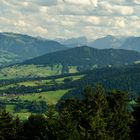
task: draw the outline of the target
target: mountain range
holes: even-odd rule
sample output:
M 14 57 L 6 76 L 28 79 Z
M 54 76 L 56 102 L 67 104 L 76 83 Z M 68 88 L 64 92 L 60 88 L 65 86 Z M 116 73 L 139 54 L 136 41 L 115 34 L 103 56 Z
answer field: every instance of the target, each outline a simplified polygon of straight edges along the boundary
M 70 47 L 74 47 L 86 45 L 94 48 L 101 49 L 109 49 L 107 48 L 121 49 L 132 50 L 139 51 L 140 53 L 140 37 L 130 36 L 132 37 L 122 36 L 117 36 L 107 35 L 107 36 L 96 39 L 94 39 L 94 38 L 89 41 L 88 40 L 86 37 L 81 37 L 66 39 L 55 39 L 62 44 L 64 44 L 66 46 Z
M 120 47 L 124 42 L 126 38 L 127 37 L 116 37 L 111 35 L 107 35 L 107 36 L 100 38 L 99 38 L 94 41 L 89 42 L 89 46 L 100 49 L 104 49 L 111 48 L 117 49 L 120 48 L 121 50 L 121 47 Z
M 132 50 L 139 51 L 140 53 L 140 37 L 131 37 L 127 38 L 124 42 L 124 43 L 119 47 L 123 49 Z
M 3 53 L 3 58 L 1 54 L 1 65 L 5 64 L 9 64 L 9 61 L 10 61 L 10 63 L 21 62 L 28 59 L 42 55 L 48 53 L 57 51 L 66 49 L 67 48 L 63 45 L 55 41 L 50 40 L 46 40 L 38 38 L 33 37 L 26 35 L 11 33 L 0 33 L 0 49 L 1 53 L 3 52 L 8 54 L 8 55 L 4 55 Z M 11 59 L 12 60 L 6 61 L 5 60 L 6 59 L 11 58 Z M 3 59 L 4 61 L 2 61 Z M 8 56 L 8 58 L 7 57 Z
M 40 56 L 45 55 L 49 53 L 66 50 L 66 49 L 79 47 L 80 46 L 89 46 L 93 48 L 97 48 L 93 51 L 98 53 L 97 49 L 104 49 L 100 52 L 105 52 L 104 48 L 105 49 L 109 49 L 110 48 L 117 49 L 134 50 L 140 52 L 140 37 L 117 37 L 110 35 L 94 40 L 89 42 L 87 38 L 86 37 L 82 37 L 67 39 L 55 39 L 58 41 L 50 40 L 38 37 L 33 37 L 28 35 L 24 35 L 15 33 L 0 33 L 0 66 L 8 65 L 11 64 L 18 63 Z M 96 56 L 100 57 L 99 56 L 95 54 L 94 60 L 93 60 L 87 56 L 87 58 L 81 58 L 86 62 L 83 62 L 88 64 L 90 63 L 88 59 L 92 60 L 92 64 L 96 64 L 100 66 L 100 64 L 97 64 L 100 58 L 96 58 Z M 72 60 L 74 54 L 75 63 L 81 61 L 77 54 L 78 49 L 71 51 L 71 56 L 70 56 Z M 61 57 L 65 57 L 65 53 L 64 56 L 58 56 Z M 105 60 L 109 57 L 108 56 L 106 57 Z M 110 50 L 110 55 L 112 50 Z M 56 58 L 51 58 L 52 60 Z M 59 58 L 57 59 L 61 62 Z M 104 59 L 103 62 L 101 63 L 104 63 Z M 83 52 L 84 53 L 87 51 Z M 62 54 L 63 55 L 64 51 Z M 111 64 L 112 66 L 112 61 Z
M 88 45 L 88 41 L 87 38 L 83 36 L 84 37 L 79 37 L 66 39 L 60 38 L 54 39 L 57 41 L 61 43 L 62 44 L 63 44 L 68 47 L 71 48 L 79 46 Z

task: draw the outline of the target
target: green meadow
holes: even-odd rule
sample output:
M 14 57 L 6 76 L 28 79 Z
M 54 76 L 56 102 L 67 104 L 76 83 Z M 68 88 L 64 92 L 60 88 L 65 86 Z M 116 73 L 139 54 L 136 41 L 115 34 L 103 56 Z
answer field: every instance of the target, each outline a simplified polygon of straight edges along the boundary
M 19 111 L 15 112 L 15 107 L 21 104 L 31 103 L 35 101 L 38 102 L 43 100 L 44 101 L 50 106 L 55 106 L 57 102 L 61 99 L 61 97 L 69 91 L 72 89 L 66 89 L 58 90 L 60 89 L 56 90 L 55 90 L 43 92 L 34 93 L 17 94 L 13 94 L 12 92 L 9 94 L 4 93 L 4 95 L 1 94 L 0 99 L 0 101 L 4 102 L 7 111 L 12 113 L 15 116 L 19 116 L 21 120 L 25 120 L 31 113 L 26 109 L 22 109 Z M 17 88 L 21 86 L 35 88 L 39 86 L 44 86 L 42 87 L 49 86 L 53 86 L 56 84 L 60 85 L 65 83 L 65 79 L 69 79 L 72 81 L 78 80 L 82 78 L 84 75 L 66 76 L 59 78 L 51 79 L 47 79 L 47 75 L 46 73 L 50 70 L 48 69 L 45 71 L 44 67 L 42 68 L 38 68 L 37 66 L 35 71 L 34 66 L 30 66 L 30 69 L 27 68 L 28 73 L 31 73 L 31 69 L 33 69 L 33 73 L 37 73 L 35 74 L 43 77 L 45 77 L 46 75 L 46 79 L 44 78 L 40 80 L 25 80 L 17 82 L 16 84 L 10 83 L 8 85 L 0 86 L 0 90 L 8 91 L 11 88 Z M 16 69 L 16 67 L 14 67 L 14 69 L 7 68 L 6 67 L 4 71 L 6 72 L 7 71 L 8 79 L 14 78 L 22 74 L 26 77 L 28 76 L 24 70 L 24 72 Z M 51 75 L 52 72 L 48 74 Z M 40 71 L 42 69 L 41 73 Z M 2 75 L 1 72 L 0 75 Z M 39 69 L 39 74 L 38 72 Z M 44 76 L 43 74 L 44 72 Z M 9 69 L 9 72 L 8 70 Z M 10 73 L 11 72 L 13 73 Z

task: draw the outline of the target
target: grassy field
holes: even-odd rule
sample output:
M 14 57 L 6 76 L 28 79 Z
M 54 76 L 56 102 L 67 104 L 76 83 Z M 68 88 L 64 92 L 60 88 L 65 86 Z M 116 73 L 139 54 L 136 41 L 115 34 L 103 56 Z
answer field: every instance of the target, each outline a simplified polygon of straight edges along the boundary
M 58 64 L 60 65 L 55 65 L 51 67 L 49 66 L 33 65 L 16 65 L 9 67 L 7 67 L 0 69 L 0 79 L 12 79 L 16 78 L 31 77 L 44 77 L 53 75 L 57 75 L 62 74 L 62 65 Z M 69 73 L 76 73 L 77 71 L 77 67 L 73 66 L 70 66 L 69 69 Z
M 45 92 L 31 93 L 19 94 L 16 95 L 12 93 L 7 95 L 2 96 L 1 94 L 0 99 L 0 101 L 4 101 L 6 104 L 6 109 L 7 111 L 12 113 L 14 116 L 18 116 L 23 120 L 27 119 L 27 117 L 32 113 L 25 109 L 20 110 L 20 112 L 15 112 L 14 108 L 15 108 L 16 105 L 21 103 L 24 102 L 24 103 L 28 102 L 37 101 L 42 101 L 40 100 L 46 101 L 48 105 L 55 105 L 60 99 L 60 98 L 70 90 L 72 89 L 65 89 L 63 90 L 58 90 Z M 46 79 L 48 78 L 41 80 L 33 80 L 18 82 L 15 84 L 10 83 L 10 84 L 3 86 L 0 87 L 0 90 L 6 90 L 13 87 L 17 87 L 15 88 L 22 86 L 28 87 L 45 86 L 55 85 L 55 83 L 60 85 L 65 83 L 64 82 L 65 78 L 70 79 L 73 81 L 77 80 L 83 77 L 85 75 L 77 75 L 75 76 L 69 76 L 60 78 L 56 78 L 52 80 L 53 79 Z M 10 102 L 13 101 L 15 102 Z
M 24 95 L 19 96 L 19 99 L 24 100 L 30 101 L 39 100 L 43 100 L 48 101 L 46 102 L 50 105 L 56 104 L 59 99 L 66 93 L 70 90 L 69 89 L 67 90 L 59 90 L 46 92 L 40 93 L 36 93 Z
M 27 111 L 29 110 L 23 109 L 18 112 L 15 112 L 14 109 L 15 106 L 21 102 L 35 101 L 39 101 L 43 100 L 47 102 L 49 106 L 50 104 L 52 107 L 52 105 L 56 106 L 55 105 L 63 95 L 69 91 L 70 89 L 67 90 L 59 90 L 46 92 L 40 93 L 36 93 L 28 94 L 17 96 L 14 95 L 1 97 L 0 98 L 1 101 L 4 100 L 6 104 L 6 111 L 7 111 L 13 114 L 13 116 L 17 117 L 15 116 L 17 116 L 22 120 L 26 120 L 31 113 L 32 112 Z M 18 97 L 18 100 L 16 102 L 12 103 L 11 104 L 11 100 L 16 100 Z
M 30 77 L 44 77 L 52 75 L 56 75 L 61 74 L 61 68 L 58 67 L 58 68 L 54 66 L 53 68 L 52 68 L 48 66 L 29 65 L 23 65 L 21 66 L 15 65 L 11 67 L 7 67 L 0 70 L 0 79 L 10 79 L 15 78 Z
M 54 81 L 58 84 L 63 84 L 64 83 L 64 79 L 67 78 L 69 78 L 73 81 L 81 79 L 84 75 L 79 75 L 75 76 L 71 76 L 60 78 L 58 78 L 54 80 L 48 80 L 49 79 L 45 80 L 41 80 L 37 81 L 39 80 L 27 81 L 19 82 L 15 84 L 11 84 L 4 86 L 0 87 L 0 90 L 6 89 L 19 86 L 24 86 L 29 87 L 27 86 L 31 87 L 42 86 L 47 86 L 55 84 L 54 83 Z

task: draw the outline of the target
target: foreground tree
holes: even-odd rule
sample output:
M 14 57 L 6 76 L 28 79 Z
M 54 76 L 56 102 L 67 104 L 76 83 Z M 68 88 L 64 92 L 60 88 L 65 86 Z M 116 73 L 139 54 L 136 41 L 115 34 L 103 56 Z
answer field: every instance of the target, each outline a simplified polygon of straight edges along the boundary
M 50 139 L 50 136 L 48 132 L 48 128 L 46 120 L 46 117 L 43 115 L 31 115 L 28 120 L 23 126 L 24 131 L 23 132 L 24 140 L 46 140 Z
M 104 90 L 101 86 L 97 86 L 96 88 L 97 89 L 93 91 L 92 87 L 88 86 L 84 89 L 84 93 L 85 97 L 84 99 L 80 101 L 81 100 L 70 99 L 72 100 L 66 100 L 61 103 L 61 107 L 60 116 L 65 127 L 67 126 L 65 126 L 67 123 L 68 133 L 71 129 L 71 135 L 74 131 L 77 135 L 77 137 L 81 140 L 109 140 L 111 139 L 107 130 L 107 115 L 108 105 Z
M 133 109 L 134 109 L 133 113 L 134 119 L 134 124 L 132 126 L 132 136 L 133 140 L 139 140 L 140 138 L 140 97 L 139 97 L 136 103 L 136 105 L 134 105 Z
M 15 119 L 8 113 L 4 111 L 0 112 L 0 140 L 16 140 L 130 140 L 130 126 L 133 119 L 131 114 L 128 109 L 128 97 L 126 92 L 115 90 L 106 93 L 102 86 L 99 85 L 94 89 L 88 85 L 84 90 L 82 99 L 69 99 L 61 101 L 58 106 L 59 110 L 58 109 L 58 113 L 53 106 L 49 106 L 45 114 L 41 114 L 31 115 L 25 123 L 21 123 L 18 117 Z M 140 104 L 139 99 L 136 107 L 135 105 L 133 116 L 134 114 L 135 122 L 133 128 L 133 139 L 136 140 L 140 137 L 139 129 L 140 121 L 139 117 L 140 113 Z
M 0 140 L 10 140 L 8 139 L 13 140 L 17 139 L 16 138 L 17 133 L 16 132 L 16 125 L 13 119 L 13 118 L 10 113 L 9 113 L 4 110 L 5 111 L 0 112 Z
M 110 112 L 110 114 L 108 118 L 108 131 L 110 132 L 110 136 L 114 138 L 114 140 L 129 140 L 130 138 L 130 125 L 132 124 L 133 118 L 131 114 L 128 110 L 128 97 L 127 93 L 122 91 L 115 90 L 108 93 L 108 100 Z

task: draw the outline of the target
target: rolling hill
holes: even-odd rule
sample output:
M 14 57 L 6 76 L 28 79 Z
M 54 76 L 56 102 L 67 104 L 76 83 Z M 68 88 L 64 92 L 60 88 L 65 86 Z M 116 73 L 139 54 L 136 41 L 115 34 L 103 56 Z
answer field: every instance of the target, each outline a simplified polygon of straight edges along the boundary
M 133 51 L 124 50 L 118 49 L 105 49 L 101 50 L 92 48 L 85 46 L 81 46 L 83 47 L 79 47 L 66 50 L 52 53 L 41 56 L 26 61 L 22 64 L 31 65 L 29 64 L 40 65 L 49 65 L 49 66 L 61 64 L 64 67 L 76 66 L 78 68 L 84 70 L 91 69 L 95 67 L 99 68 L 104 67 L 120 66 L 125 65 L 132 64 L 140 60 L 140 53 Z
M 21 63 L 0 69 L 0 79 L 18 78 L 33 77 L 44 77 L 52 75 L 58 75 L 66 73 L 74 73 L 81 72 L 94 69 L 106 67 L 117 67 L 140 63 L 140 53 L 138 52 L 126 50 L 116 49 L 103 49 L 103 50 L 91 48 L 86 46 L 82 46 L 84 47 L 78 47 L 65 50 L 51 53 L 47 54 L 28 60 Z
M 85 46 L 81 47 L 78 47 L 65 50 L 51 53 L 40 56 L 26 61 L 22 63 L 21 63 L 0 69 L 0 79 L 18 78 L 33 77 L 44 77 L 54 75 L 58 75 L 66 73 L 74 73 L 81 72 L 94 69 L 106 67 L 117 67 L 140 63 L 140 53 L 135 51 L 124 50 L 118 49 L 106 49 L 100 50 L 102 49 L 96 49 Z

